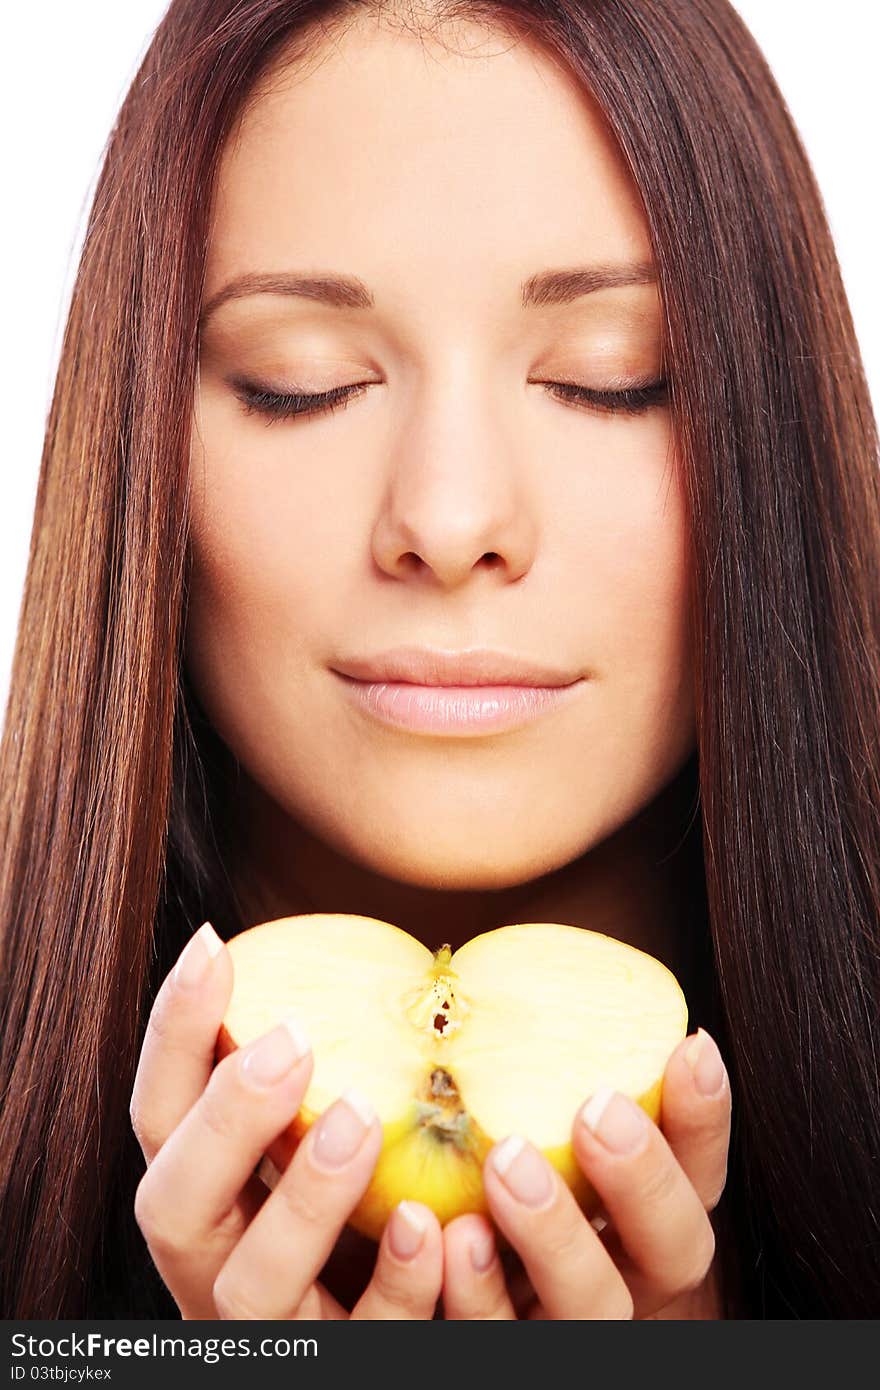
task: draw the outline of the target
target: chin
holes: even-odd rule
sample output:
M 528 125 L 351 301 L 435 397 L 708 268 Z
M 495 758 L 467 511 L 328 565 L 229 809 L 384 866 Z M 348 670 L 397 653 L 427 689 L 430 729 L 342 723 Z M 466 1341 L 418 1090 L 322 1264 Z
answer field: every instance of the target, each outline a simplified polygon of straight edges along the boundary
M 342 852 L 373 873 L 413 887 L 431 890 L 486 891 L 506 889 L 523 885 L 563 867 L 584 852 L 583 842 L 536 849 L 534 842 L 496 845 L 487 840 L 476 844 L 472 836 L 463 842 L 454 836 L 445 839 L 426 834 L 409 843 L 403 843 L 400 837 L 386 847 L 375 847 L 372 853 L 363 846 L 339 846 Z

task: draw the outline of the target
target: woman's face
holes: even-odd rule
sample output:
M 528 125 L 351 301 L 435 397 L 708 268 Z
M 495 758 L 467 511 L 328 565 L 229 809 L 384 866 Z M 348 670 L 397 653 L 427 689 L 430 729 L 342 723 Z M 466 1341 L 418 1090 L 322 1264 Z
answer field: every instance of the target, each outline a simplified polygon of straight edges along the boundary
M 599 391 L 656 382 L 661 376 L 661 306 L 653 283 L 524 296 L 522 285 L 549 271 L 650 265 L 651 250 L 641 204 L 595 109 L 576 83 L 535 47 L 466 24 L 451 49 L 365 21 L 348 30 L 305 71 L 276 73 L 251 106 L 222 159 L 203 305 L 243 277 L 272 277 L 274 291 L 243 285 L 204 317 L 191 468 L 193 573 L 186 660 L 193 684 L 216 728 L 251 778 L 296 824 L 373 873 L 426 887 L 493 888 L 529 881 L 575 859 L 627 822 L 671 780 L 695 747 L 683 494 L 665 404 L 627 415 L 573 404 L 547 383 L 574 384 Z M 389 726 L 363 708 L 334 667 L 402 645 L 458 651 L 488 647 L 583 679 L 557 706 L 507 732 L 416 731 Z M 279 394 L 322 392 L 364 385 L 341 410 L 273 420 L 241 399 L 248 389 Z M 370 305 L 281 289 L 283 277 L 345 275 L 366 286 Z

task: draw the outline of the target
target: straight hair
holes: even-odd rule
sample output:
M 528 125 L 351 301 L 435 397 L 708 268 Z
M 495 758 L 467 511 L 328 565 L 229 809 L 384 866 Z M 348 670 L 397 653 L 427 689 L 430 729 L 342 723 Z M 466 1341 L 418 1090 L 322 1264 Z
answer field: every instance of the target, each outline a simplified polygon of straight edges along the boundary
M 682 780 L 693 814 L 687 845 L 687 928 L 705 948 L 705 1015 L 728 1063 L 734 1106 L 727 1186 L 714 1215 L 726 1318 L 872 1317 L 880 1306 L 880 1080 L 876 1042 L 880 967 L 880 498 L 877 427 L 821 196 L 789 112 L 757 45 L 727 0 L 548 0 L 393 5 L 334 0 L 172 0 L 122 104 L 104 154 L 70 305 L 45 436 L 0 758 L 0 1311 L 5 1318 L 178 1317 L 132 1215 L 143 1161 L 129 1122 L 129 1102 L 147 1015 L 159 984 L 192 931 L 208 917 L 226 939 L 247 924 L 230 883 L 227 815 L 238 769 L 189 689 L 182 654 L 189 579 L 188 470 L 200 313 L 216 169 L 226 139 L 273 67 L 306 61 L 318 45 L 368 12 L 422 33 L 472 18 L 532 39 L 574 75 L 602 110 L 642 198 L 659 277 L 671 419 L 687 488 L 698 749 Z

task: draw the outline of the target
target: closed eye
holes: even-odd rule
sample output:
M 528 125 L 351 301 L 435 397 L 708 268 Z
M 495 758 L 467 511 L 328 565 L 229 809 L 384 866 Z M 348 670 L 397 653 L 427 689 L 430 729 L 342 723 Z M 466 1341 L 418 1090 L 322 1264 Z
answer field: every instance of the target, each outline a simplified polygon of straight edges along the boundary
M 317 415 L 344 407 L 351 399 L 367 390 L 367 384 L 338 387 L 325 392 L 280 394 L 252 386 L 244 382 L 239 382 L 236 393 L 247 414 L 256 413 L 263 415 L 269 423 L 279 419 L 307 415 Z
M 668 401 L 668 384 L 664 377 L 647 384 L 611 390 L 600 390 L 567 383 L 543 383 L 550 394 L 582 408 L 589 408 L 610 413 L 639 414 Z
M 300 393 L 278 394 L 239 380 L 236 384 L 236 394 L 247 414 L 258 413 L 269 423 L 286 418 L 317 415 L 344 408 L 351 400 L 365 392 L 373 382 L 339 387 L 320 393 Z M 668 398 L 668 385 L 665 377 L 647 384 L 614 390 L 600 390 L 569 383 L 552 382 L 540 383 L 548 393 L 567 404 L 609 414 L 637 415 L 666 402 Z

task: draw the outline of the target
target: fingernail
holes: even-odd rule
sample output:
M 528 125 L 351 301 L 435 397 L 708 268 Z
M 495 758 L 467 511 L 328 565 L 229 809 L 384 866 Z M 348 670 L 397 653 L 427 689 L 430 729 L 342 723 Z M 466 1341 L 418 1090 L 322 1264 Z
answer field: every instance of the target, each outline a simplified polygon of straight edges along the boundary
M 275 1027 L 244 1053 L 241 1064 L 242 1074 L 247 1081 L 260 1087 L 272 1085 L 283 1079 L 295 1064 L 309 1052 L 310 1046 L 307 1036 L 293 1013 L 287 1013 Z
M 321 1117 L 316 1126 L 311 1148 L 311 1156 L 318 1162 L 318 1166 L 333 1169 L 340 1167 L 355 1156 L 367 1131 L 375 1118 L 375 1112 L 368 1099 L 355 1088 L 350 1086 L 342 1095 Z
M 616 1153 L 633 1153 L 647 1134 L 648 1121 L 644 1111 L 623 1094 L 607 1086 L 600 1086 L 582 1108 L 580 1115 L 582 1122 L 607 1148 Z
M 590 1219 L 590 1223 L 597 1232 L 601 1232 L 608 1224 L 607 1219 L 599 1214 Z
M 685 1051 L 685 1059 L 691 1068 L 696 1089 L 703 1097 L 713 1097 L 720 1093 L 725 1080 L 725 1069 L 717 1046 L 709 1034 L 701 1026 Z
M 209 922 L 205 922 L 191 938 L 181 955 L 175 968 L 174 977 L 175 984 L 181 985 L 187 989 L 195 988 L 206 978 L 211 961 L 223 949 L 223 943 Z
M 493 1236 L 487 1232 L 473 1238 L 470 1244 L 470 1258 L 472 1266 L 477 1273 L 484 1273 L 491 1265 L 495 1256 L 495 1242 Z
M 531 1207 L 541 1206 L 553 1193 L 553 1184 L 547 1163 L 534 1147 L 519 1135 L 513 1134 L 506 1137 L 490 1154 L 490 1161 L 503 1180 L 508 1189 L 516 1199 Z
M 389 1242 L 393 1253 L 401 1260 L 409 1260 L 415 1257 L 423 1244 L 428 1223 L 428 1217 L 422 1209 L 407 1200 L 402 1200 L 396 1207 L 392 1213 L 389 1232 Z

